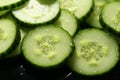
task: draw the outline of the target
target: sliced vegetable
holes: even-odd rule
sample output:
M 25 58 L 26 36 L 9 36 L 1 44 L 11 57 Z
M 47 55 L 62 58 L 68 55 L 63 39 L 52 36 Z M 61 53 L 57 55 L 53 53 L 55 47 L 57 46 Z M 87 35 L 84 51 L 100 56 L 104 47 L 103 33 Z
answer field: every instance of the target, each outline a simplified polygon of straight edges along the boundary
M 87 16 L 88 13 L 92 11 L 91 10 L 93 5 L 93 0 L 58 0 L 60 3 L 60 8 L 63 9 L 67 9 L 68 10 L 78 18 L 78 19 L 82 20 L 83 18 L 83 17 Z
M 59 14 L 59 5 L 58 1 L 55 0 L 50 2 L 51 1 L 46 2 L 42 0 L 30 0 L 28 4 L 24 7 L 21 9 L 16 10 L 12 11 L 14 17 L 19 21 L 30 25 L 43 24 L 50 22 L 52 22 Z
M 120 2 L 112 2 L 110 3 L 105 5 L 102 12 L 101 17 L 101 24 L 106 28 L 108 28 L 106 29 L 112 31 L 112 33 L 115 33 L 120 34 Z
M 102 10 L 105 4 L 115 1 L 116 0 L 94 0 L 93 12 L 91 13 L 87 20 L 87 23 L 93 27 L 97 28 L 101 28 L 99 29 L 103 28 L 99 21 L 100 19 L 99 18 Z
M 87 75 L 95 75 L 102 74 L 111 70 L 117 63 L 119 59 L 119 48 L 117 43 L 116 40 L 107 33 L 101 30 L 92 28 L 93 29 L 85 29 L 81 31 L 77 34 L 76 35 L 74 39 L 75 47 L 76 48 L 72 57 L 70 60 L 69 65 L 72 70 L 80 74 Z
M 21 49 L 22 41 L 25 35 L 28 33 L 29 29 L 27 28 L 22 28 L 20 27 L 19 31 L 20 29 L 20 33 L 21 39 L 19 43 L 16 47 L 12 52 L 10 52 L 12 53 L 5 57 L 7 58 L 11 58 L 9 59 L 19 56 L 21 53 Z M 26 29 L 26 30 L 25 31 L 25 29 Z
M 61 10 L 60 16 L 56 22 L 54 24 L 63 28 L 64 29 L 72 36 L 74 35 L 77 29 L 77 27 L 78 27 L 76 18 L 67 10 Z
M 69 32 L 67 32 L 60 27 L 51 25 L 47 25 L 45 26 L 39 26 L 36 28 L 32 30 L 27 34 L 26 35 L 23 40 L 22 45 L 22 52 L 26 60 L 35 66 L 43 68 L 46 68 L 55 67 L 61 64 L 62 63 L 66 62 L 65 61 L 70 55 L 73 49 L 73 45 L 71 37 L 68 33 Z
M 18 30 L 16 25 L 11 19 L 7 18 L 1 18 L 0 21 L 0 59 L 5 57 L 13 51 L 18 44 L 20 40 L 20 34 L 19 30 Z
M 92 13 L 90 15 L 87 20 L 87 23 L 91 25 L 92 27 L 101 28 L 102 28 L 101 24 L 99 22 L 99 18 L 101 11 L 103 7 L 106 3 L 105 0 L 94 0 L 94 5 L 93 9 L 94 9 Z

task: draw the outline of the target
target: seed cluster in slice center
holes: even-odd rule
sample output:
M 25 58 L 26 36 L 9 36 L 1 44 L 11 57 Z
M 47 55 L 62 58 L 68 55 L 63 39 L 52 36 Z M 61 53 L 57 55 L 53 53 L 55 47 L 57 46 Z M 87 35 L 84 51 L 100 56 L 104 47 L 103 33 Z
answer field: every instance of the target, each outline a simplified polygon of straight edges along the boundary
M 86 61 L 90 64 L 95 65 L 105 56 L 108 52 L 107 48 L 101 45 L 96 42 L 84 42 L 86 41 L 82 42 L 84 41 L 80 42 L 80 46 L 81 46 L 79 50 L 80 56 Z
M 42 37 L 37 40 L 37 48 L 35 52 L 36 52 L 36 54 L 48 56 L 50 58 L 55 56 L 55 51 L 57 42 L 55 38 L 52 36 L 44 36 L 46 37 Z

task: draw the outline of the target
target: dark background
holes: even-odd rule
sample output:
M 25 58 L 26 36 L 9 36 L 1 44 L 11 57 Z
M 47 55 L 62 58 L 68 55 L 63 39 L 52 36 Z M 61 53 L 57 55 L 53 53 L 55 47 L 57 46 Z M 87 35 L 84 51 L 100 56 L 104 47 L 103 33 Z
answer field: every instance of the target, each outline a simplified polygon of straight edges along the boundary
M 5 60 L 0 61 L 0 80 L 120 80 L 120 60 L 118 63 L 112 70 L 104 74 L 95 76 L 86 76 L 78 74 L 73 72 L 66 66 L 61 67 L 57 69 L 50 71 L 43 71 L 35 69 L 32 67 L 28 66 L 23 58 L 21 58 L 21 56 L 16 57 L 18 58 Z

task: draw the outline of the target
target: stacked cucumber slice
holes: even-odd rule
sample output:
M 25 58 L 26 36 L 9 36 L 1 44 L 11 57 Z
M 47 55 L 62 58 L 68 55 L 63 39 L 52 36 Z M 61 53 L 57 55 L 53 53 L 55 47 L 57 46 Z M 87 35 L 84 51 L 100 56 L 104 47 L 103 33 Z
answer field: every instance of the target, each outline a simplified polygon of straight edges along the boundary
M 73 14 L 76 15 L 74 16 L 80 20 L 82 20 L 89 14 L 87 13 L 91 12 L 93 4 L 93 0 L 58 0 L 60 4 L 60 8 L 63 9 L 65 9 L 69 11 Z
M 5 56 L 10 54 L 16 47 L 18 44 L 20 40 L 20 33 L 18 29 L 17 28 L 16 24 L 14 24 L 14 23 L 11 19 L 7 18 L 4 18 L 0 19 L 0 57 L 1 59 L 5 57 Z
M 0 16 L 1 16 L 8 12 L 12 9 L 14 9 L 21 6 L 25 4 L 28 0 L 9 0 L 11 1 L 5 0 L 0 0 Z
M 99 17 L 101 14 L 102 9 L 104 6 L 106 4 L 115 0 L 94 0 L 94 5 L 92 13 L 91 13 L 86 22 L 90 25 L 94 27 L 99 28 L 100 28 L 101 30 L 102 26 L 99 21 L 100 19 L 100 17 Z
M 59 11 L 59 3 L 56 1 L 54 1 L 50 3 L 49 2 L 47 3 L 43 2 L 45 1 L 34 0 L 30 0 L 28 4 L 24 7 L 21 9 L 12 11 L 13 14 L 15 18 L 19 19 L 18 20 L 31 25 L 34 24 L 40 24 L 50 22 L 51 20 L 55 20 L 52 18 L 54 18 L 58 15 Z
M 15 57 L 19 55 L 23 55 L 23 58 L 27 61 L 32 65 L 41 69 L 50 69 L 55 67 L 59 68 L 59 66 L 64 66 L 62 65 L 67 64 L 70 69 L 71 70 L 79 74 L 88 75 L 94 75 L 103 74 L 112 70 L 113 67 L 115 67 L 119 60 L 119 43 L 120 28 L 119 29 L 120 21 L 120 2 L 117 0 L 10 0 L 12 1 L 5 0 L 1 0 L 0 3 L 0 60 L 2 59 L 11 58 Z
M 51 25 L 47 26 L 39 26 L 33 30 L 30 31 L 25 37 L 22 44 L 22 51 L 26 59 L 30 61 L 33 64 L 37 66 L 45 68 L 46 67 L 53 67 L 58 65 L 63 62 L 68 58 L 66 57 L 69 57 L 73 49 L 73 45 L 72 40 L 69 34 L 60 27 Z
M 102 12 L 101 21 L 101 23 L 104 23 L 102 25 L 109 28 L 110 29 L 119 34 L 120 32 L 120 2 L 114 2 L 110 3 L 106 5 L 105 6 Z M 112 10 L 111 11 L 111 9 L 112 9 Z
M 74 15 L 69 12 L 68 10 L 62 9 L 59 17 L 55 22 L 54 25 L 59 26 L 60 26 L 64 29 L 72 36 L 74 35 L 77 29 L 78 23 L 77 25 L 77 20 Z M 67 26 L 66 27 L 66 25 L 67 25 Z
M 103 73 L 110 70 L 117 63 L 119 59 L 119 50 L 118 45 L 115 39 L 105 32 L 101 30 L 96 29 L 92 28 L 94 29 L 85 29 L 81 31 L 74 37 L 74 41 L 76 48 L 72 57 L 70 60 L 69 65 L 70 63 L 70 68 L 79 73 L 87 75 L 95 75 Z

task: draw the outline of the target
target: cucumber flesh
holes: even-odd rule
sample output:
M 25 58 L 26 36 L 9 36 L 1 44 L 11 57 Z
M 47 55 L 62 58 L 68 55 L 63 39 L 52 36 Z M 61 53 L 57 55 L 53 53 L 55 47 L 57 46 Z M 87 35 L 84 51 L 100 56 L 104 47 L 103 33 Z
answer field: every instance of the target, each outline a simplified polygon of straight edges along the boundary
M 87 19 L 87 21 L 85 21 L 93 27 L 100 28 L 102 28 L 102 27 L 99 21 L 99 17 L 103 7 L 105 4 L 104 0 L 102 3 L 102 1 L 98 1 L 93 4 L 95 4 L 93 8 L 93 11 Z
M 77 21 L 75 17 L 67 10 L 61 10 L 60 16 L 56 22 L 54 24 L 61 27 L 65 30 L 72 36 L 74 35 L 76 31 L 78 26 L 77 25 Z
M 8 20 L 0 20 L 0 44 L 1 44 L 1 47 L 0 47 L 1 50 L 0 50 L 0 53 L 4 52 L 7 48 L 9 48 L 9 46 L 11 45 L 11 42 L 13 42 L 14 38 L 15 38 L 15 34 L 14 33 L 16 33 L 16 31 L 15 28 L 12 28 L 13 26 L 16 26 Z M 10 39 L 8 38 L 8 34 L 11 38 Z M 10 24 L 6 26 L 6 24 Z M 9 42 L 10 40 L 11 42 Z M 11 26 L 12 25 L 12 26 Z M 3 27 L 4 26 L 4 27 Z M 12 32 L 12 33 L 11 32 Z M 10 34 L 11 33 L 11 34 Z
M 110 29 L 114 32 L 116 33 L 120 33 L 120 2 L 112 2 L 110 3 L 105 6 L 104 7 L 102 13 L 101 19 L 102 23 L 101 24 Z
M 70 54 L 73 49 L 73 45 L 71 37 L 67 32 L 60 27 L 55 26 L 51 25 L 46 25 L 48 26 L 39 26 L 33 30 L 32 30 L 27 34 L 26 35 L 23 40 L 22 45 L 22 52 L 26 60 L 31 63 L 35 66 L 45 68 L 55 67 L 62 63 L 64 63 L 66 59 L 70 56 Z
M 100 21 L 100 17 L 102 10 L 105 4 L 106 6 L 106 4 L 114 1 L 116 0 L 94 0 L 93 12 L 91 13 L 89 17 L 88 17 L 86 22 L 93 27 L 101 29 L 102 28 L 103 28 L 99 21 Z
M 2 18 L 1 20 L 0 18 L 0 58 L 2 58 L 2 56 L 6 56 L 6 55 L 11 53 L 13 49 L 17 46 L 20 40 L 20 37 L 19 32 L 17 28 L 15 23 L 10 19 L 6 18 Z
M 89 10 L 90 12 L 93 5 L 93 0 L 58 0 L 60 3 L 60 8 L 62 9 L 66 9 L 76 16 L 78 19 L 81 19 L 89 13 Z
M 31 24 L 31 25 L 34 24 L 32 25 L 37 24 L 43 24 L 51 21 L 55 18 L 56 18 L 59 13 L 59 4 L 57 0 L 56 2 L 56 0 L 51 3 L 52 4 L 47 3 L 43 3 L 43 2 L 39 0 L 40 1 L 36 0 L 30 0 L 28 4 L 24 7 L 21 9 L 16 10 L 12 11 L 13 14 L 16 19 L 18 19 L 18 21 L 20 21 L 24 23 Z
M 97 29 L 93 29 L 95 28 L 91 29 L 85 29 L 81 31 L 77 34 L 76 35 L 74 39 L 75 46 L 76 48 L 72 57 L 70 60 L 69 65 L 72 70 L 80 74 L 87 75 L 97 75 L 102 74 L 111 70 L 117 63 L 119 59 L 119 48 L 117 43 L 115 39 L 105 32 L 101 30 Z

